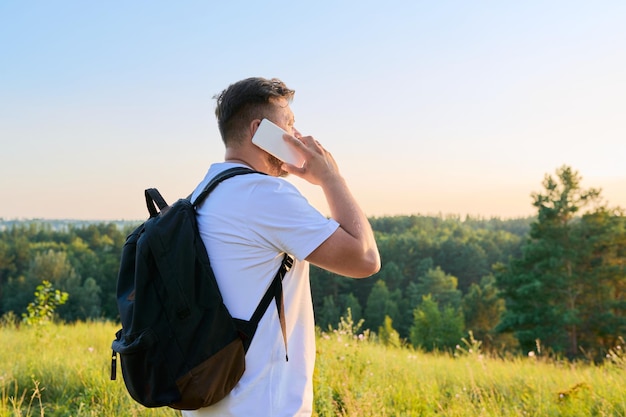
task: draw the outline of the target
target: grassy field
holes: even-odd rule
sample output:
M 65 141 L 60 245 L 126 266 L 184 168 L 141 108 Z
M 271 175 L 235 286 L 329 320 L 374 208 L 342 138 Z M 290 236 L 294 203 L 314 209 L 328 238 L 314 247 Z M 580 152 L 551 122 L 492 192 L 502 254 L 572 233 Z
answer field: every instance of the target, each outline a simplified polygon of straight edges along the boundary
M 626 416 L 626 363 L 618 357 L 616 361 L 601 366 L 551 361 L 536 357 L 511 358 L 505 360 L 485 357 L 475 350 L 470 353 L 468 348 L 457 357 L 443 354 L 428 354 L 410 349 L 386 347 L 368 339 L 367 335 L 356 336 L 349 325 L 341 330 L 320 334 L 318 340 L 318 358 L 315 375 L 315 416 Z M 126 392 L 120 374 L 117 381 L 110 381 L 110 345 L 117 325 L 110 323 L 79 323 L 72 325 L 50 325 L 39 327 L 0 327 L 0 416 L 178 416 L 177 412 L 170 409 L 146 409 L 133 402 Z

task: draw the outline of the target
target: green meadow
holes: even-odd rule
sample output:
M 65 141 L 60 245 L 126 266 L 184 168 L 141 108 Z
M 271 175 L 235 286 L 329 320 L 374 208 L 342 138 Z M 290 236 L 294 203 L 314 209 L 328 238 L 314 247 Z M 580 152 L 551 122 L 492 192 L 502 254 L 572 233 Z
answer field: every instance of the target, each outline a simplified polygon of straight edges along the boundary
M 343 322 L 339 329 L 318 334 L 318 357 L 315 374 L 315 416 L 626 416 L 626 361 L 619 350 L 612 352 L 612 357 L 599 366 L 584 362 L 569 362 L 546 358 L 538 354 L 524 357 L 496 358 L 481 353 L 478 342 L 464 340 L 454 353 L 426 353 L 407 347 L 386 347 L 366 332 L 362 334 L 350 323 Z M 79 322 L 75 324 L 50 324 L 32 327 L 7 325 L 0 327 L 0 416 L 177 416 L 179 412 L 169 409 L 147 409 L 133 402 L 125 390 L 121 376 L 115 381 L 110 380 L 110 345 L 118 326 L 111 322 Z

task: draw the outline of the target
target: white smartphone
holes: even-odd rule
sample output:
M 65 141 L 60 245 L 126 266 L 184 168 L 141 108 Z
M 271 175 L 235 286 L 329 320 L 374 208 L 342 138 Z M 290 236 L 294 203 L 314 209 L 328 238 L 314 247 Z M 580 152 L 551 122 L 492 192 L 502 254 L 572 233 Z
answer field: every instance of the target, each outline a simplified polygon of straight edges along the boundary
M 283 135 L 287 133 L 281 128 L 269 120 L 263 118 L 252 139 L 253 143 L 267 152 L 284 162 L 289 163 L 298 167 L 302 167 L 304 163 L 304 159 L 296 150 L 291 148 L 283 139 Z

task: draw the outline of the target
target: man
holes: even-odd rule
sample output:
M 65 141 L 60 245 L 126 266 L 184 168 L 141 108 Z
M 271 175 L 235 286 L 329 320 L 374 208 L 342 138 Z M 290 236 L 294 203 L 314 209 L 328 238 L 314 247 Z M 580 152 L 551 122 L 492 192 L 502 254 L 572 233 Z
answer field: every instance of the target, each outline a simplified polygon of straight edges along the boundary
M 238 384 L 228 396 L 216 404 L 196 411 L 183 411 L 184 416 L 309 416 L 312 412 L 312 379 L 315 356 L 314 322 L 308 271 L 310 263 L 344 276 L 362 278 L 376 273 L 380 267 L 379 253 L 369 222 L 352 195 L 331 154 L 311 136 L 302 136 L 294 127 L 294 116 L 289 104 L 295 92 L 278 79 L 248 78 L 230 86 L 217 96 L 216 114 L 219 128 L 226 149 L 224 162 L 213 164 L 193 195 L 192 200 L 216 174 L 231 167 L 244 166 L 265 173 L 236 176 L 220 184 L 198 209 L 198 225 L 226 305 L 233 317 L 249 319 L 280 265 L 285 252 L 295 257 L 295 263 L 283 280 L 287 343 L 284 342 L 275 303 L 271 304 L 260 323 L 246 356 L 246 370 Z M 290 133 L 283 138 L 306 160 L 302 168 L 283 163 L 252 143 L 251 139 L 263 118 L 267 118 Z M 327 218 L 313 208 L 292 184 L 279 177 L 292 174 L 322 188 L 331 210 L 331 219 Z

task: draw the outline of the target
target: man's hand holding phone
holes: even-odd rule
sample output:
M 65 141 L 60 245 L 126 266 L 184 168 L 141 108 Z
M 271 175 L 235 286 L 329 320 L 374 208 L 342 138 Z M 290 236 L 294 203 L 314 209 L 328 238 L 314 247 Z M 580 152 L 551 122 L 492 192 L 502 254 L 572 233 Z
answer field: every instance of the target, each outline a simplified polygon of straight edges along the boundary
M 337 165 L 331 154 L 323 148 L 321 144 L 311 136 L 295 137 L 289 134 L 268 119 L 263 119 L 253 137 L 252 143 L 284 162 L 283 169 L 287 172 L 301 178 L 315 185 L 324 185 L 329 181 L 341 179 Z
M 252 143 L 259 147 L 280 160 L 300 168 L 304 163 L 304 158 L 300 153 L 284 140 L 283 136 L 289 134 L 268 119 L 263 119 L 259 125 L 252 139 Z

